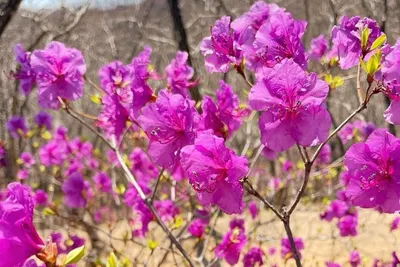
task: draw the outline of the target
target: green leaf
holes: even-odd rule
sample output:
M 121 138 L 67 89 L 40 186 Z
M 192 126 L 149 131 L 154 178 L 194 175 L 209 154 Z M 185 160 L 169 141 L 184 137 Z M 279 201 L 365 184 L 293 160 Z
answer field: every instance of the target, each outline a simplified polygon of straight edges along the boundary
M 387 35 L 383 34 L 381 35 L 372 43 L 370 51 L 371 50 L 373 50 L 380 47 L 386 40 L 386 36 Z
M 156 247 L 157 249 L 158 243 L 155 241 L 151 240 L 147 240 L 147 244 L 148 248 L 151 248 L 149 249 L 154 250 Z
M 100 105 L 98 104 L 101 104 L 101 96 L 98 94 L 94 94 L 96 95 L 92 95 L 91 94 L 90 99 L 93 103 Z
M 361 46 L 364 50 L 366 48 L 367 44 L 367 43 L 369 36 L 370 33 L 368 28 L 364 28 L 362 31 L 361 36 Z
M 56 214 L 54 210 L 48 207 L 47 207 L 42 210 L 42 214 L 45 216 L 54 216 Z
M 121 266 L 118 259 L 117 259 L 116 255 L 112 252 L 111 252 L 107 260 L 106 267 L 119 267 Z
M 74 249 L 67 254 L 64 264 L 64 266 L 71 264 L 75 264 L 79 262 L 83 257 L 85 254 L 85 246 L 82 246 L 75 249 Z

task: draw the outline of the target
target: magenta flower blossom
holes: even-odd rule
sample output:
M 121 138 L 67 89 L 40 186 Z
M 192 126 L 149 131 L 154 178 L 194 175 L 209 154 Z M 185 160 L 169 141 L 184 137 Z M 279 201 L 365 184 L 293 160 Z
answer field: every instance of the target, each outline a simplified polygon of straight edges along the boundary
M 264 253 L 260 248 L 256 247 L 253 247 L 244 255 L 243 260 L 243 266 L 246 267 L 255 267 L 262 266 L 263 264 L 263 259 Z
M 35 191 L 34 197 L 34 201 L 36 205 L 45 206 L 48 204 L 48 196 L 46 192 L 43 190 L 39 189 Z
M 59 97 L 68 100 L 76 100 L 82 96 L 84 83 L 83 76 L 86 71 L 86 67 L 84 59 L 80 51 L 73 48 L 67 48 L 63 43 L 52 41 L 54 42 L 49 43 L 44 50 L 35 50 L 31 56 L 31 64 L 36 74 L 36 80 L 38 87 L 39 95 L 38 97 L 39 105 L 44 108 L 58 109 L 60 104 L 57 98 Z
M 243 209 L 243 201 L 242 203 L 243 189 L 239 180 L 245 176 L 248 170 L 246 158 L 237 156 L 233 151 L 225 147 L 224 143 L 224 139 L 208 134 L 201 134 L 195 141 L 194 145 L 188 145 L 181 150 L 181 164 L 186 174 L 189 178 L 189 182 L 197 193 L 199 200 L 202 205 L 206 205 L 215 204 L 223 211 L 228 214 L 241 213 Z
M 281 257 L 285 259 L 289 259 L 294 257 L 292 252 L 290 242 L 288 238 L 282 238 L 281 241 Z M 294 237 L 295 246 L 298 252 L 300 257 L 301 257 L 301 250 L 305 249 L 304 248 L 304 244 L 302 238 L 300 238 Z
M 24 180 L 28 179 L 29 177 L 29 171 L 26 169 L 22 169 L 18 170 L 18 171 L 16 175 L 17 179 Z
M 382 66 L 382 71 L 383 81 L 386 88 L 385 89 L 384 93 L 391 99 L 391 103 L 387 110 L 384 112 L 384 116 L 387 122 L 397 125 L 400 124 L 399 113 L 400 115 L 400 81 L 399 77 L 400 73 L 400 39 L 398 39 L 391 52 L 386 55 L 383 61 Z
M 210 97 L 206 96 L 203 98 L 202 105 L 202 111 L 203 111 L 199 127 L 199 130 L 211 130 L 215 135 L 226 138 L 230 136 L 235 131 L 240 128 L 242 122 L 242 118 L 248 115 L 249 111 L 247 108 L 240 108 L 239 103 L 238 96 L 233 92 L 230 86 L 221 80 L 220 83 L 220 89 L 216 93 L 216 104 L 212 101 Z
M 117 94 L 123 98 L 127 93 L 131 91 L 129 87 L 133 79 L 132 76 L 132 72 L 130 68 L 119 61 L 115 61 L 101 67 L 99 70 L 100 87 L 109 95 Z
M 178 161 L 181 148 L 194 142 L 198 120 L 198 114 L 194 107 L 194 102 L 177 94 L 172 94 L 165 90 L 159 92 L 156 102 L 148 105 L 143 108 L 142 113 L 138 120 L 142 128 L 146 133 L 150 140 L 149 150 L 148 151 L 154 162 L 163 168 L 167 168 L 173 165 Z
M 257 202 L 253 200 L 254 201 L 252 201 L 248 204 L 248 208 L 252 218 L 254 219 L 258 216 L 259 210 L 257 206 Z
M 333 42 L 332 51 L 336 52 L 339 59 L 339 64 L 342 69 L 348 69 L 358 64 L 360 57 L 364 57 L 370 50 L 372 43 L 382 34 L 378 25 L 374 20 L 367 18 L 360 19 L 358 16 L 352 17 L 343 16 L 339 21 L 339 25 L 332 27 L 331 37 Z M 367 47 L 361 48 L 361 33 L 366 27 L 369 31 L 369 35 L 366 46 Z
M 7 152 L 4 144 L 0 141 L 0 167 L 4 167 L 7 166 Z
M 229 16 L 224 16 L 219 19 L 211 29 L 211 36 L 204 38 L 201 43 L 200 48 L 201 52 L 205 57 L 205 66 L 208 72 L 221 72 L 225 73 L 228 72 L 231 65 L 238 66 L 241 61 L 241 52 L 235 45 L 233 37 L 233 33 L 230 26 L 231 20 Z
M 51 130 L 52 128 L 52 119 L 51 115 L 43 111 L 41 111 L 34 117 L 34 121 L 39 128 L 43 128 L 47 130 Z
M 139 116 L 141 110 L 145 104 L 153 100 L 153 92 L 151 88 L 147 83 L 148 78 L 155 77 L 154 72 L 149 71 L 150 58 L 151 52 L 151 47 L 145 46 L 142 52 L 139 53 L 137 57 L 133 58 L 130 67 L 132 70 L 133 76 L 133 80 L 131 84 L 131 88 L 133 96 L 131 108 L 131 115 L 135 118 Z
M 24 167 L 29 168 L 33 166 L 36 162 L 31 153 L 27 152 L 22 152 L 19 158 L 20 158 L 21 161 Z
M 276 248 L 274 247 L 270 247 L 268 250 L 268 254 L 271 256 L 275 255 L 276 252 Z
M 188 227 L 188 232 L 193 236 L 197 238 L 202 238 L 204 234 L 208 223 L 203 220 L 204 219 L 198 218 L 197 218 L 190 223 Z
M 220 258 L 224 258 L 226 262 L 232 266 L 236 264 L 239 260 L 240 254 L 242 249 L 246 242 L 245 230 L 243 227 L 243 220 L 242 223 L 230 223 L 230 229 L 223 237 L 221 241 L 217 246 L 214 251 L 216 257 Z
M 163 221 L 167 222 L 171 220 L 180 213 L 179 209 L 173 202 L 173 201 L 167 199 L 165 200 L 158 200 L 154 201 L 154 207 L 157 211 Z
M 361 259 L 358 251 L 355 250 L 351 252 L 349 256 L 349 262 L 351 266 L 352 267 L 356 267 L 360 265 L 361 263 Z
M 342 237 L 349 236 L 355 236 L 357 235 L 357 231 L 358 219 L 356 214 L 348 214 L 350 215 L 346 215 L 339 219 L 337 226 L 339 229 L 340 234 Z
M 376 128 L 374 124 L 369 122 L 358 120 L 351 123 L 349 123 L 344 126 L 338 133 L 338 135 L 344 145 L 345 144 L 352 140 L 356 142 L 363 141 L 365 141 L 368 137 Z
M 293 167 L 293 163 L 289 160 L 284 160 L 282 163 L 282 170 L 283 172 L 287 172 L 291 171 Z
M 30 194 L 30 188 L 29 188 L 18 183 L 12 183 L 8 185 L 8 190 L 7 197 L 4 201 L 0 202 L 0 257 L 1 261 L 0 266 L 5 267 L 22 266 L 25 261 L 32 256 L 40 252 L 44 246 L 42 239 L 39 236 L 33 224 L 33 217 L 34 201 Z
M 259 111 L 263 111 L 259 121 L 259 125 L 261 133 L 261 140 L 264 145 L 270 149 L 277 152 L 285 151 L 295 144 L 301 145 L 306 147 L 316 145 L 326 139 L 330 128 L 331 120 L 329 113 L 322 105 L 328 93 L 328 87 L 326 83 L 318 79 L 315 73 L 307 75 L 292 59 L 286 59 L 274 67 L 269 69 L 265 69 L 263 79 L 258 81 L 251 89 L 249 96 L 249 103 L 252 108 Z
M 394 230 L 398 229 L 400 222 L 400 217 L 397 217 L 393 219 L 390 226 L 390 231 L 394 231 Z
M 344 216 L 347 212 L 349 208 L 349 206 L 343 201 L 339 200 L 335 200 L 331 202 L 328 207 L 324 212 L 324 213 L 320 215 L 320 218 L 323 220 L 330 221 L 334 218 L 340 218 Z
M 25 135 L 26 134 L 28 130 L 26 126 L 24 118 L 23 118 L 19 116 L 13 116 L 7 121 L 6 126 L 8 131 L 13 138 L 18 138 Z
M 17 70 L 13 75 L 15 79 L 19 80 L 19 91 L 25 95 L 28 95 L 32 88 L 36 80 L 36 75 L 31 66 L 30 53 L 25 51 L 21 44 L 17 44 L 13 47 L 13 51 L 15 58 L 16 63 L 17 61 L 18 67 L 17 65 Z
M 42 164 L 47 167 L 53 165 L 60 165 L 65 160 L 67 156 L 66 151 L 66 145 L 65 143 L 55 139 L 44 145 L 39 149 L 39 156 L 41 164 Z
M 134 149 L 133 149 L 129 156 L 129 159 L 131 163 L 131 170 L 137 180 L 146 183 L 150 182 L 152 179 L 156 179 L 158 175 L 158 171 L 156 167 L 151 161 L 146 153 L 140 148 L 136 148 Z
M 65 194 L 64 197 L 64 202 L 67 207 L 72 208 L 83 208 L 85 207 L 87 202 L 86 197 L 86 196 L 88 189 L 88 185 L 85 181 L 80 173 L 76 172 L 69 176 L 67 180 L 63 183 L 62 188 L 63 193 Z
M 328 267 L 343 267 L 339 264 L 334 262 L 325 262 L 325 266 Z
M 331 163 L 332 158 L 331 155 L 331 148 L 329 144 L 327 144 L 323 146 L 317 158 L 316 163 L 317 164 L 327 164 Z
M 400 210 L 399 192 L 400 188 L 400 140 L 395 137 L 383 129 L 378 129 L 371 134 L 365 143 L 359 143 L 352 145 L 345 155 L 344 163 L 347 169 L 350 180 L 346 188 L 346 195 L 353 205 L 365 208 L 375 208 L 382 212 L 393 213 Z
M 327 52 L 328 46 L 328 41 L 323 35 L 319 35 L 318 37 L 312 39 L 311 41 L 310 50 L 308 51 L 308 55 L 310 59 L 317 61 L 321 60 L 321 59 L 325 54 Z
M 166 67 L 165 71 L 167 78 L 168 86 L 172 93 L 176 94 L 180 94 L 185 97 L 189 97 L 188 90 L 196 85 L 198 81 L 190 81 L 193 77 L 194 73 L 194 69 L 187 64 L 188 56 L 187 52 L 178 51 L 175 59 L 172 60 L 170 64 Z
M 93 181 L 95 182 L 96 186 L 101 192 L 110 193 L 112 190 L 112 182 L 110 178 L 106 173 L 102 172 L 99 172 L 93 176 Z
M 264 23 L 257 32 L 253 45 L 254 49 L 254 54 L 244 53 L 248 67 L 257 73 L 262 73 L 262 68 L 264 67 L 271 68 L 285 59 L 291 59 L 299 65 L 302 69 L 306 69 L 306 57 L 304 48 L 301 42 L 301 38 L 303 35 L 307 24 L 305 21 L 295 20 L 292 18 L 291 14 L 281 9 L 273 13 Z

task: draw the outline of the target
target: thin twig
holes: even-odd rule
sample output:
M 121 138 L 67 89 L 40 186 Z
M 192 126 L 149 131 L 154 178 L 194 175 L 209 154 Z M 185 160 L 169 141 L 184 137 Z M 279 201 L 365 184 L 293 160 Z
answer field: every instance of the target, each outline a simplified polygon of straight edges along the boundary
M 158 175 L 154 189 L 150 200 L 151 202 L 152 203 L 153 203 L 157 190 L 159 184 L 164 171 L 164 168 L 162 168 Z

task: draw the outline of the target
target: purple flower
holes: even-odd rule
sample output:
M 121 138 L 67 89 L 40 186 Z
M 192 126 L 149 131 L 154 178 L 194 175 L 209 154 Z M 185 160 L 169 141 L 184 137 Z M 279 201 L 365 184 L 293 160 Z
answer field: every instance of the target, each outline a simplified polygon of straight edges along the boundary
M 0 252 L 1 266 L 21 266 L 27 259 L 41 251 L 44 245 L 33 224 L 33 217 L 34 201 L 31 196 L 29 188 L 18 183 L 12 183 L 8 185 L 8 192 L 7 197 L 4 201 L 0 202 Z
M 284 160 L 282 163 L 282 171 L 284 172 L 288 172 L 292 170 L 293 164 L 290 160 Z
M 205 66 L 208 72 L 224 72 L 224 73 L 228 72 L 231 65 L 236 66 L 240 64 L 241 58 L 241 52 L 237 48 L 234 43 L 233 36 L 230 25 L 231 23 L 230 17 L 224 16 L 219 19 L 211 29 L 211 36 L 204 38 L 201 43 L 200 48 L 201 52 L 205 57 Z
M 263 79 L 258 81 L 251 89 L 249 96 L 249 103 L 252 108 L 259 111 L 263 111 L 259 121 L 259 125 L 261 133 L 261 140 L 264 145 L 270 149 L 277 152 L 285 151 L 295 144 L 303 146 L 310 146 L 315 145 L 325 140 L 329 132 L 331 121 L 329 113 L 322 105 L 328 93 L 328 87 L 326 83 L 318 79 L 315 73 L 307 75 L 292 59 L 285 59 L 279 64 L 269 69 L 265 69 Z
M 318 37 L 312 39 L 311 41 L 310 50 L 308 51 L 308 55 L 310 59 L 317 61 L 321 60 L 321 59 L 325 54 L 327 52 L 328 46 L 328 41 L 323 35 L 319 35 Z
M 400 73 L 400 39 L 398 39 L 391 52 L 385 56 L 382 65 L 382 72 L 385 89 L 384 93 L 391 99 L 391 103 L 387 110 L 385 111 L 384 116 L 387 122 L 397 125 L 400 124 L 399 113 L 400 115 L 400 81 L 399 77 Z
M 339 219 L 337 226 L 339 229 L 340 234 L 342 237 L 349 236 L 356 236 L 357 234 L 357 228 L 358 222 L 357 215 L 353 214 L 349 214 L 351 215 L 346 215 Z
M 352 267 L 356 267 L 360 265 L 361 261 L 361 259 L 358 251 L 355 250 L 351 252 L 349 256 L 349 262 L 351 266 Z
M 158 171 L 156 167 L 151 161 L 146 153 L 140 148 L 136 148 L 129 154 L 129 159 L 131 163 L 131 170 L 137 180 L 142 182 L 147 183 L 153 179 L 157 178 L 158 174 Z
M 223 211 L 228 214 L 241 213 L 243 209 L 243 204 L 242 200 L 243 192 L 243 188 L 238 180 L 245 176 L 248 170 L 246 158 L 237 156 L 233 151 L 225 147 L 224 143 L 224 139 L 208 134 L 201 134 L 195 141 L 195 145 L 188 145 L 181 150 L 181 164 L 186 174 L 189 178 L 189 182 L 197 193 L 199 200 L 202 205 L 206 205 L 215 204 Z
M 216 257 L 220 258 L 224 258 L 227 263 L 233 266 L 239 261 L 240 253 L 242 249 L 246 242 L 246 237 L 245 233 L 244 228 L 238 227 L 236 223 L 233 223 L 234 227 L 231 226 L 230 230 L 224 235 L 221 241 L 217 246 L 214 251 Z
M 327 144 L 323 146 L 317 158 L 317 160 L 316 164 L 329 164 L 331 161 L 331 148 L 329 144 Z
M 40 107 L 47 108 L 58 109 L 59 105 L 58 97 L 68 100 L 76 100 L 82 96 L 84 83 L 83 76 L 86 71 L 86 67 L 84 59 L 80 51 L 73 48 L 67 48 L 63 43 L 52 41 L 54 42 L 49 43 L 44 50 L 35 50 L 31 56 L 31 64 L 36 74 L 36 79 L 39 93 L 38 100 Z
M 279 9 L 278 5 L 272 4 L 268 4 L 263 1 L 257 1 L 250 7 L 249 11 L 237 18 L 232 22 L 231 26 L 234 31 L 234 35 L 240 35 L 239 40 L 242 40 L 253 33 L 255 34 L 270 15 L 272 13 Z
M 198 83 L 195 81 L 189 81 L 193 78 L 194 72 L 193 68 L 187 64 L 188 56 L 187 52 L 178 51 L 175 59 L 172 60 L 170 64 L 166 67 L 165 71 L 167 78 L 168 83 L 168 87 L 170 88 L 172 93 L 176 94 L 180 94 L 185 97 L 189 97 L 188 90 L 193 87 Z
M 212 101 L 210 97 L 206 96 L 203 98 L 202 105 L 202 114 L 199 129 L 202 130 L 207 130 L 211 129 L 214 134 L 215 135 L 226 138 L 230 136 L 235 131 L 240 128 L 242 121 L 243 117 L 248 115 L 248 109 L 240 107 L 238 97 L 232 90 L 230 86 L 221 80 L 220 83 L 220 89 L 216 93 L 217 105 Z
M 288 259 L 293 258 L 293 254 L 291 248 L 291 246 L 290 242 L 288 238 L 282 238 L 281 241 L 281 257 L 285 259 Z M 304 244 L 302 239 L 294 237 L 294 240 L 295 246 L 298 252 L 300 257 L 301 257 L 301 250 L 305 249 L 304 248 Z
M 39 156 L 41 164 L 42 164 L 47 167 L 53 165 L 60 165 L 65 160 L 67 156 L 66 151 L 66 145 L 65 143 L 58 140 L 53 140 L 48 143 L 42 146 L 39 150 Z
M 18 138 L 25 135 L 26 134 L 28 130 L 26 126 L 24 118 L 23 118 L 19 116 L 13 116 L 7 121 L 6 126 L 8 131 L 13 138 Z
M 34 201 L 36 205 L 45 206 L 48 204 L 48 196 L 46 192 L 43 190 L 39 189 L 35 191 L 34 197 Z
M 165 199 L 167 200 L 160 200 L 154 201 L 154 208 L 156 209 L 162 220 L 166 222 L 172 219 L 179 214 L 179 209 L 171 200 Z
M 197 238 L 202 238 L 208 223 L 203 220 L 204 219 L 197 218 L 190 223 L 188 227 L 188 232 L 193 236 Z
M 28 179 L 29 177 L 29 171 L 26 169 L 22 169 L 18 170 L 18 171 L 16 175 L 17 179 L 24 180 Z
M 39 128 L 43 128 L 49 130 L 53 129 L 52 128 L 52 119 L 51 115 L 43 111 L 41 111 L 35 116 L 34 120 L 37 125 Z
M 243 266 L 246 267 L 251 267 L 262 266 L 263 264 L 263 259 L 264 253 L 260 248 L 256 247 L 252 247 L 244 256 L 243 259 Z
M 251 215 L 252 219 L 255 219 L 257 216 L 259 212 L 257 205 L 257 202 L 253 200 L 254 201 L 252 201 L 248 204 L 248 208 Z
M 19 158 L 20 158 L 21 161 L 24 167 L 29 168 L 33 166 L 36 162 L 31 153 L 27 152 L 22 152 Z
M 96 186 L 101 192 L 110 193 L 112 190 L 112 183 L 110 178 L 106 173 L 102 172 L 99 172 L 93 176 L 93 181 L 95 182 Z
M 151 87 L 147 84 L 147 80 L 151 77 L 154 76 L 152 72 L 149 71 L 151 48 L 147 46 L 145 46 L 142 52 L 140 52 L 138 56 L 132 59 L 130 66 L 132 70 L 133 76 L 133 80 L 131 84 L 131 88 L 133 97 L 131 108 L 131 115 L 135 118 L 139 115 L 142 108 L 145 104 L 153 100 L 153 93 Z
M 67 180 L 63 183 L 62 188 L 63 193 L 64 191 L 64 201 L 66 206 L 70 208 L 83 208 L 85 207 L 87 202 L 86 198 L 86 194 L 88 190 L 88 185 L 85 181 L 80 173 L 77 172 L 70 175 Z
M 394 231 L 394 230 L 398 229 L 398 227 L 400 223 L 400 217 L 397 217 L 393 219 L 390 226 L 390 231 Z
M 376 128 L 374 124 L 372 123 L 359 120 L 358 120 L 351 123 L 346 124 L 338 133 L 338 137 L 339 136 L 343 144 L 345 144 L 349 141 L 352 140 L 356 142 L 363 141 L 365 141 L 368 137 Z
M 133 79 L 132 76 L 132 72 L 130 68 L 119 61 L 115 61 L 101 67 L 99 70 L 99 76 L 101 88 L 108 94 L 111 95 L 116 94 L 122 97 L 124 97 L 127 93 L 131 91 L 129 87 Z
M 178 161 L 181 148 L 194 142 L 198 120 L 198 114 L 194 107 L 194 102 L 185 98 L 181 95 L 168 93 L 165 89 L 159 92 L 156 102 L 148 105 L 143 108 L 142 113 L 138 120 L 142 128 L 146 133 L 150 140 L 149 153 L 155 163 L 164 168 L 172 166 Z
M 268 254 L 271 256 L 273 256 L 276 252 L 276 248 L 274 247 L 270 247 L 268 250 Z
M 330 221 L 334 218 L 340 218 L 344 216 L 347 212 L 349 208 L 349 207 L 344 201 L 338 200 L 333 200 L 328 207 L 324 212 L 324 213 L 320 215 L 320 218 L 323 220 Z
M 331 37 L 333 42 L 332 51 L 336 52 L 339 59 L 339 64 L 342 69 L 348 69 L 358 64 L 360 57 L 364 57 L 370 50 L 372 43 L 382 34 L 378 25 L 374 20 L 367 18 L 360 19 L 358 16 L 352 17 L 343 16 L 339 21 L 339 25 L 332 27 Z M 361 48 L 361 33 L 366 27 L 369 31 L 369 35 L 366 46 L 367 47 Z
M 7 152 L 5 146 L 5 145 L 0 139 L 0 167 L 3 167 L 7 166 Z
M 350 180 L 346 188 L 346 195 L 353 205 L 365 208 L 375 208 L 382 212 L 393 213 L 400 210 L 399 196 L 400 188 L 400 140 L 389 133 L 384 129 L 378 129 L 371 134 L 365 143 L 359 143 L 352 145 L 345 155 L 344 163 L 347 169 Z
M 19 91 L 25 95 L 28 95 L 32 88 L 36 80 L 36 75 L 31 66 L 30 56 L 30 52 L 26 52 L 23 48 L 21 44 L 16 44 L 13 48 L 13 52 L 15 57 L 15 61 L 16 61 L 18 65 L 17 67 L 17 71 L 13 74 L 14 78 L 19 80 Z
M 262 73 L 262 68 L 271 68 L 285 59 L 291 59 L 299 65 L 302 69 L 306 69 L 306 57 L 304 48 L 301 42 L 301 38 L 303 35 L 307 24 L 305 21 L 295 20 L 292 18 L 291 14 L 282 10 L 276 10 L 264 23 L 257 32 L 253 45 L 254 49 L 250 54 L 249 51 L 244 53 L 244 57 L 246 58 L 247 66 L 257 74 Z

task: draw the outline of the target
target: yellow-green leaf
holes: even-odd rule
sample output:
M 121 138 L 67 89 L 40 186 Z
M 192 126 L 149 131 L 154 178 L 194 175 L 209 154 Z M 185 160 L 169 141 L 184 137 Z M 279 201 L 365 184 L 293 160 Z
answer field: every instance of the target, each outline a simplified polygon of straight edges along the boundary
M 85 254 L 85 246 L 82 246 L 75 249 L 74 249 L 67 254 L 64 264 L 64 266 L 71 264 L 75 264 L 79 262 L 83 257 Z
M 158 243 L 155 241 L 151 240 L 147 240 L 147 244 L 148 248 L 151 248 L 149 249 L 154 250 L 156 247 L 157 249 Z
M 42 210 L 42 214 L 46 216 L 51 216 L 55 215 L 54 209 L 53 211 L 51 208 L 47 207 Z
M 362 31 L 361 36 L 361 46 L 364 50 L 366 48 L 367 44 L 367 43 L 369 36 L 370 33 L 368 28 L 364 28 Z
M 377 48 L 381 47 L 381 46 L 386 40 L 386 36 L 387 35 L 383 34 L 381 35 L 372 43 L 370 51 L 371 50 L 373 50 Z
M 121 266 L 118 259 L 114 253 L 112 252 L 111 252 L 107 260 L 106 267 L 119 267 Z
M 98 94 L 94 94 L 96 95 L 92 95 L 91 94 L 90 99 L 93 103 L 100 105 L 98 104 L 101 104 L 101 96 Z

